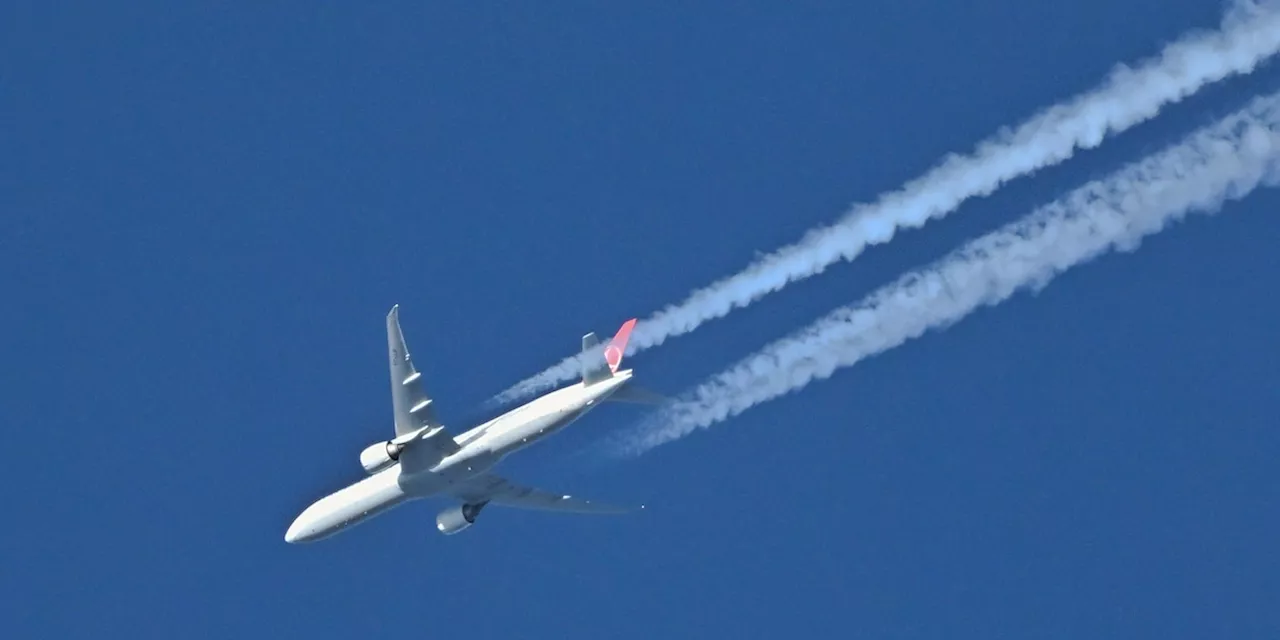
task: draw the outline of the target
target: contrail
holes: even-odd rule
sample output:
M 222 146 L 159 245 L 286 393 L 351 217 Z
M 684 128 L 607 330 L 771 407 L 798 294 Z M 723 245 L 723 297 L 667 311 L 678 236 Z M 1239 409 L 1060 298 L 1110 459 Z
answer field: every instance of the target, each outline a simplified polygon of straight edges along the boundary
M 1155 116 L 1162 107 L 1183 99 L 1209 84 L 1236 74 L 1251 72 L 1258 64 L 1280 50 L 1280 15 L 1276 0 L 1243 0 L 1234 2 L 1223 19 L 1220 31 L 1190 33 L 1164 48 L 1160 54 L 1132 68 L 1118 65 L 1100 87 L 1043 111 L 1013 130 L 1005 130 L 979 144 L 971 156 L 951 155 L 933 169 L 894 192 L 883 194 L 875 203 L 857 205 L 836 224 L 808 232 L 803 239 L 758 260 L 739 273 L 693 292 L 681 303 L 669 306 L 639 323 L 630 340 L 628 355 L 660 344 L 668 338 L 693 331 L 704 322 L 721 317 L 795 281 L 815 275 L 837 261 L 854 259 L 869 245 L 888 242 L 898 229 L 920 227 L 931 219 L 942 217 L 970 198 L 990 194 L 1004 182 L 1069 158 L 1076 150 L 1097 147 L 1108 134 L 1118 133 Z M 579 376 L 581 353 L 519 382 L 491 399 L 495 402 L 507 402 Z
M 1252 101 L 1246 108 L 1189 136 L 1179 144 L 1126 167 L 1104 179 L 1093 181 L 1018 221 L 971 242 L 924 269 L 906 275 L 855 304 L 835 310 L 812 325 L 774 343 L 716 375 L 664 407 L 615 444 L 617 453 L 635 455 L 740 413 L 756 405 L 792 391 L 932 330 L 944 328 L 983 306 L 997 304 L 1024 288 L 1038 290 L 1061 272 L 1110 250 L 1132 251 L 1142 239 L 1190 212 L 1214 213 L 1224 201 L 1242 198 L 1262 183 L 1270 187 L 1280 183 L 1280 97 L 1279 93 Z

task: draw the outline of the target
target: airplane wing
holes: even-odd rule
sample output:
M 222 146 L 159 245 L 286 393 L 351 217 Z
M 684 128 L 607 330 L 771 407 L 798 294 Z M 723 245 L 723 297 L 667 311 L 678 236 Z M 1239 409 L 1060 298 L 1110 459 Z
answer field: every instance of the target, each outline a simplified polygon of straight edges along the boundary
M 610 505 L 576 497 L 518 485 L 494 474 L 485 474 L 475 478 L 453 492 L 454 496 L 470 504 L 477 504 L 488 501 L 493 504 L 516 508 L 580 513 L 619 514 L 634 510 L 633 508 Z
M 431 466 L 444 457 L 458 450 L 458 445 L 439 420 L 421 380 L 421 375 L 414 366 L 399 323 L 398 314 L 398 305 L 394 305 L 386 318 L 390 368 L 390 373 L 396 441 L 407 445 L 400 461 L 408 466 L 423 468 Z

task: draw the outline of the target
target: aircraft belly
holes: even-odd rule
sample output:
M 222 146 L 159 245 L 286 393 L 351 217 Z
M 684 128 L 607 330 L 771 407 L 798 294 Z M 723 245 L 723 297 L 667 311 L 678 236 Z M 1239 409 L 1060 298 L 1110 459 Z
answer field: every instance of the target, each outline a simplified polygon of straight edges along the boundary
M 318 500 L 297 517 L 286 536 L 289 541 L 311 541 L 330 536 L 348 527 L 380 514 L 402 503 L 411 497 L 400 485 L 398 466 L 372 476 Z
M 558 411 L 544 415 L 504 432 L 493 439 L 491 446 L 502 457 L 536 442 L 558 431 L 579 418 L 587 411 L 589 407 L 576 408 Z
M 434 492 L 445 491 L 486 472 L 498 463 L 501 457 L 486 447 L 473 447 L 461 454 L 445 460 L 431 472 L 431 480 L 433 484 Z

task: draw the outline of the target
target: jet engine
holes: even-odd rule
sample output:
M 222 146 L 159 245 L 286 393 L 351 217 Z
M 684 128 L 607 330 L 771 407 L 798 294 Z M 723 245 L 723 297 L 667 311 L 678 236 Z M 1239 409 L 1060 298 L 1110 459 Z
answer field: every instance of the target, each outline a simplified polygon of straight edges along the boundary
M 366 473 L 372 475 L 389 467 L 397 461 L 403 449 L 403 445 L 395 444 L 390 441 L 385 441 L 368 446 L 360 453 L 360 462 Z
M 474 524 L 477 515 L 487 503 L 487 501 L 476 505 L 464 504 L 449 508 L 439 513 L 437 517 L 437 529 L 445 535 L 452 535 L 460 532 Z

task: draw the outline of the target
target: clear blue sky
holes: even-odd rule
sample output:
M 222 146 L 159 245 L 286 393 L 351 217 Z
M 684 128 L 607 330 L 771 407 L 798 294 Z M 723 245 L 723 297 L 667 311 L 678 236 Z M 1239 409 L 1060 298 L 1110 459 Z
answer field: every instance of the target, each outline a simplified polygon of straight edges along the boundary
M 1263 637 L 1280 631 L 1280 460 L 1276 192 L 1265 192 L 1156 236 L 1135 253 L 1108 257 L 1069 273 L 1038 296 L 1024 296 L 631 462 L 588 464 L 568 454 L 640 418 L 639 408 L 608 405 L 504 469 L 519 481 L 651 508 L 633 517 L 594 518 L 494 509 L 462 536 L 441 538 L 432 522 L 443 502 L 415 503 L 314 546 L 285 545 L 284 528 L 309 501 L 360 477 L 358 450 L 392 433 L 382 317 L 394 302 L 440 410 L 459 428 L 489 395 L 573 352 L 585 331 L 611 332 L 625 317 L 647 314 L 918 174 L 942 157 L 1098 82 L 1116 62 L 1138 60 L 1189 29 L 1217 25 L 1216 0 L 894 1 L 854 3 L 632 3 L 629 9 L 582 3 L 100 3 L 11 3 L 0 18 L 0 339 L 5 525 L 0 536 L 0 635 L 9 638 L 185 637 L 612 638 L 1161 638 Z M 764 343 L 983 232 L 1279 86 L 1275 67 L 1213 87 L 1097 150 L 963 207 L 957 214 L 631 361 L 649 386 L 676 393 Z

